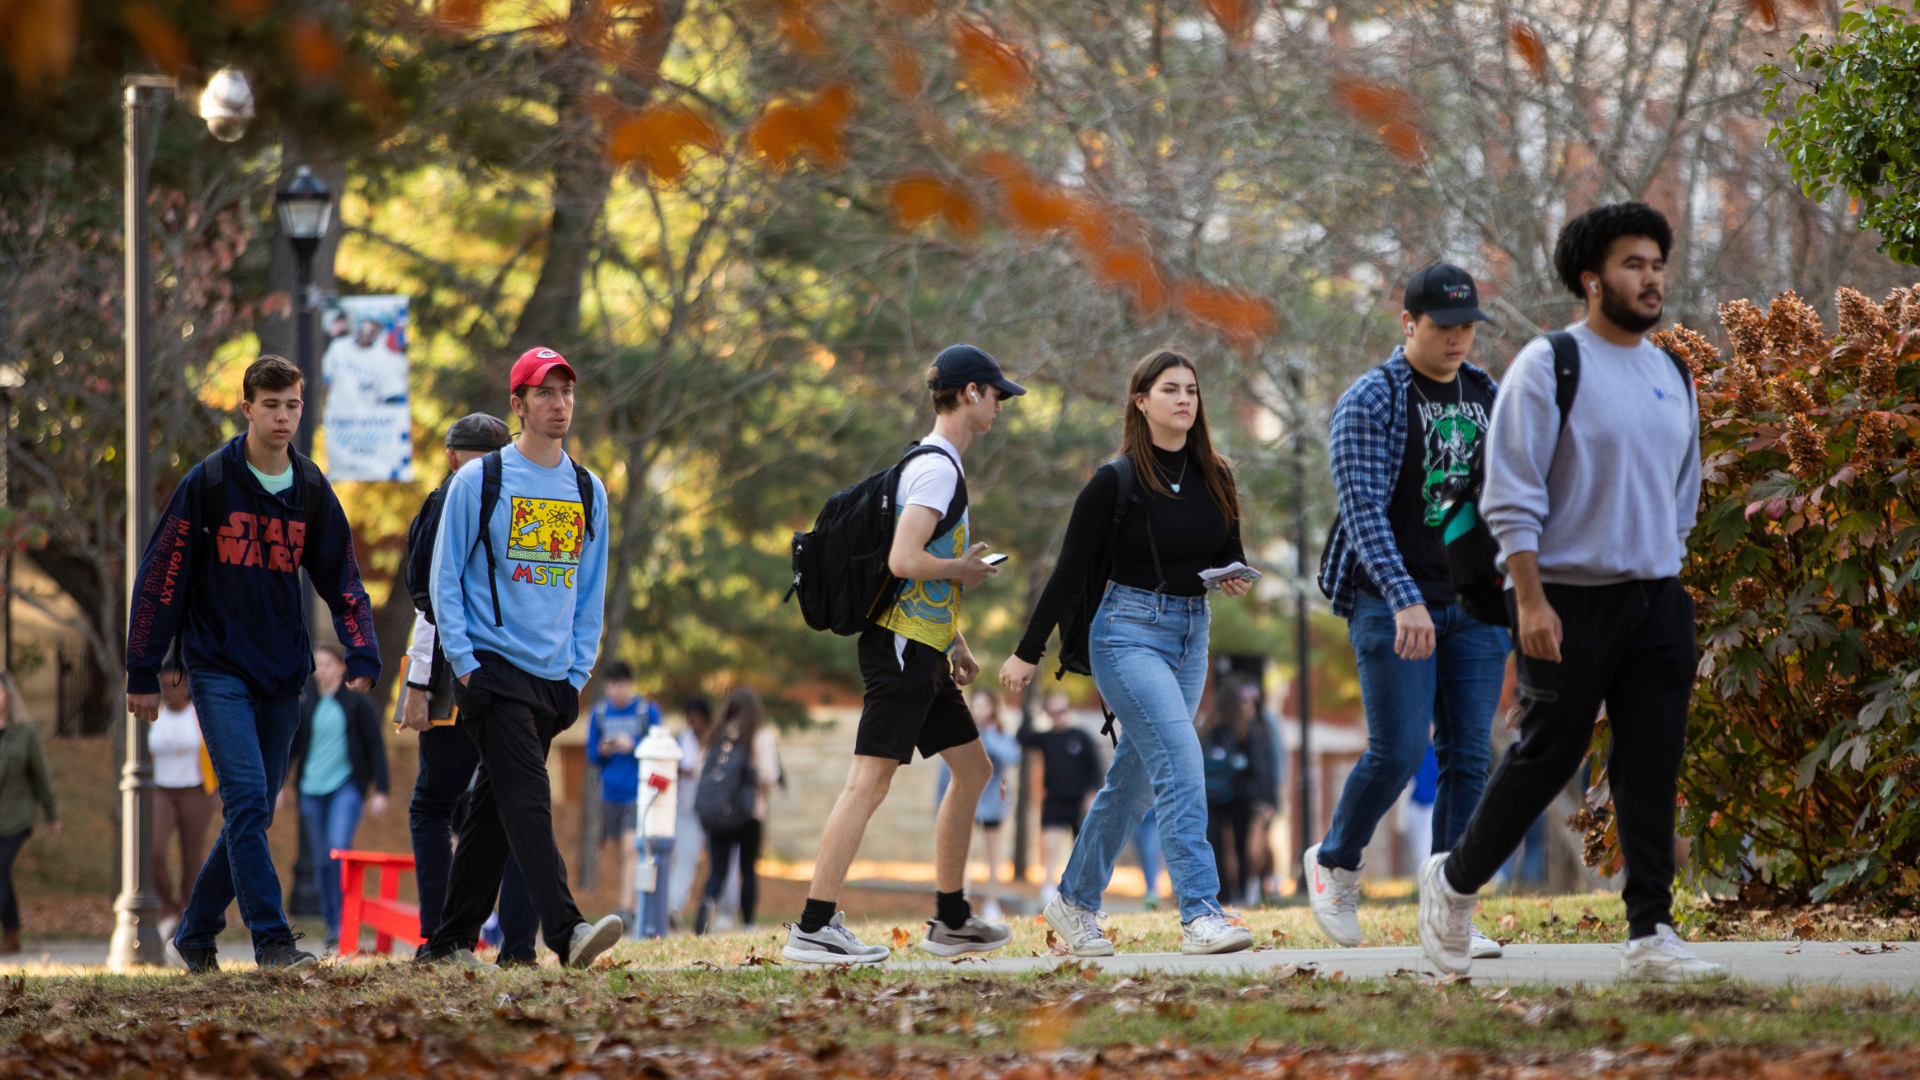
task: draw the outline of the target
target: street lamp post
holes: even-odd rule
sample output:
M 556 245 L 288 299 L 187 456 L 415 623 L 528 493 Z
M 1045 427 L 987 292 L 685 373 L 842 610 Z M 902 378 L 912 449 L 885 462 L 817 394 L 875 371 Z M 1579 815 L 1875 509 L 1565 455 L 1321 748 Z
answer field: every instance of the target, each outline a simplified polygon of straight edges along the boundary
M 304 382 L 304 396 L 309 403 L 315 400 L 316 375 L 314 360 L 312 259 L 330 224 L 332 205 L 331 194 L 325 184 L 312 174 L 310 167 L 302 165 L 289 185 L 276 194 L 276 207 L 282 231 L 288 238 L 296 257 L 296 362 Z M 297 428 L 296 447 L 303 455 L 311 457 L 314 428 L 318 417 L 310 417 Z
M 123 78 L 125 122 L 124 228 L 126 383 L 126 490 L 124 587 L 130 620 L 134 613 L 133 587 L 152 519 L 152 472 L 148 439 L 149 314 L 152 289 L 147 210 L 148 177 L 159 112 L 178 84 L 172 76 L 130 75 Z M 158 928 L 160 902 L 153 886 L 153 768 L 146 726 L 129 715 L 126 721 L 125 761 L 122 769 L 121 890 L 114 905 L 116 920 L 107 962 L 114 970 L 165 963 Z M 200 99 L 200 113 L 216 138 L 229 142 L 240 138 L 253 114 L 253 96 L 242 73 L 225 67 L 210 79 Z

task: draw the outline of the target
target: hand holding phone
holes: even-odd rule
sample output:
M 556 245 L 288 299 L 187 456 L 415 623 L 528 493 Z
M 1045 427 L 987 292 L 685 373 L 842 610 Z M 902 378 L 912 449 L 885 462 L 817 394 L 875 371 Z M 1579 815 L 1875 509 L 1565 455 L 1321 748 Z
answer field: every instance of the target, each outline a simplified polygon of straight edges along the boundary
M 982 561 L 989 566 L 997 566 L 1006 561 L 1009 556 L 1004 553 L 994 553 L 983 557 Z

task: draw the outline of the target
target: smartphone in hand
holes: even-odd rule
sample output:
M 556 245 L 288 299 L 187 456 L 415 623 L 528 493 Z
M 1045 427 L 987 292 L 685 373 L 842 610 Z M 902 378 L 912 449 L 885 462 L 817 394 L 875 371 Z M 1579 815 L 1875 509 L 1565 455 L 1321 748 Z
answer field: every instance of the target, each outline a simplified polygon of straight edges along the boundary
M 982 557 L 982 562 L 989 566 L 997 566 L 1006 561 L 1009 557 L 1006 553 L 994 553 Z

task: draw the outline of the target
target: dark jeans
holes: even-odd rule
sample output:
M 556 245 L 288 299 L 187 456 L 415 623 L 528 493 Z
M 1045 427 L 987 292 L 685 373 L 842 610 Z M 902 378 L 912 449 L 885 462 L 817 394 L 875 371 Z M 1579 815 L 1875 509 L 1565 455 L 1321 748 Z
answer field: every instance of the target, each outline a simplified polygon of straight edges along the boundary
M 453 726 L 439 726 L 420 733 L 418 773 L 408 812 L 415 861 L 422 938 L 431 939 L 440 925 L 453 858 L 453 845 L 461 799 L 473 782 L 480 756 L 474 741 Z M 509 855 L 500 889 L 499 904 L 503 942 L 499 958 L 506 960 L 534 960 L 537 924 L 517 862 Z
M 21 926 L 16 893 L 13 885 L 12 872 L 14 863 L 22 847 L 31 835 L 30 828 L 14 834 L 0 837 L 0 928 L 8 932 L 18 932 Z
M 1250 862 L 1252 824 L 1257 800 L 1237 797 L 1225 804 L 1208 804 L 1208 840 L 1213 850 L 1216 869 L 1221 882 L 1221 892 L 1218 898 L 1224 907 L 1245 902 Z M 1228 830 L 1231 830 L 1232 864 L 1228 862 Z
M 295 940 L 284 913 L 280 880 L 266 836 L 274 815 L 274 795 L 284 783 L 293 736 L 299 724 L 299 697 L 259 698 L 239 677 L 216 671 L 194 671 L 190 675 L 193 700 L 222 799 L 224 819 L 221 832 L 197 878 L 174 938 L 180 949 L 212 949 L 226 925 L 226 909 L 237 900 L 243 922 L 251 933 L 256 959 L 266 947 Z
M 480 762 L 453 857 L 441 923 L 427 944 L 428 956 L 440 957 L 473 946 L 499 895 L 509 854 L 519 865 L 547 946 L 565 960 L 575 928 L 583 921 L 568 886 L 553 829 L 547 756 L 554 736 L 578 720 L 578 693 L 567 681 L 533 677 L 491 652 L 476 652 L 480 665 L 465 686 L 454 684 L 461 715 L 458 726 L 476 745 Z
M 757 862 L 760 852 L 763 828 L 761 820 L 751 819 L 738 829 L 727 831 L 708 831 L 709 873 L 703 893 L 704 899 L 696 915 L 695 934 L 705 933 L 711 912 L 716 908 L 725 889 L 729 867 L 736 848 L 739 854 L 741 922 L 749 927 L 754 924 L 757 905 Z
M 1610 723 L 1608 774 L 1627 876 L 1623 897 L 1632 937 L 1650 936 L 1658 923 L 1671 923 L 1676 788 L 1697 661 L 1692 602 L 1676 578 L 1590 587 L 1546 585 L 1546 597 L 1561 619 L 1564 635 L 1559 663 L 1536 660 L 1517 650 L 1518 691 L 1523 707 L 1519 740 L 1508 749 L 1444 869 L 1452 887 L 1462 892 L 1474 892 L 1490 880 L 1587 757 L 1599 708 L 1605 703 Z

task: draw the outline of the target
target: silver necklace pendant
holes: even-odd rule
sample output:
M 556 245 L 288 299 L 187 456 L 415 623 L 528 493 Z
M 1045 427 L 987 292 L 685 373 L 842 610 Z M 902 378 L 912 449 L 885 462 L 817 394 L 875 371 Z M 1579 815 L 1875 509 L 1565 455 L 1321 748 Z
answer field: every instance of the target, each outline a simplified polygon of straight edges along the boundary
M 1177 494 L 1181 491 L 1181 483 L 1171 483 L 1170 486 L 1172 491 Z

